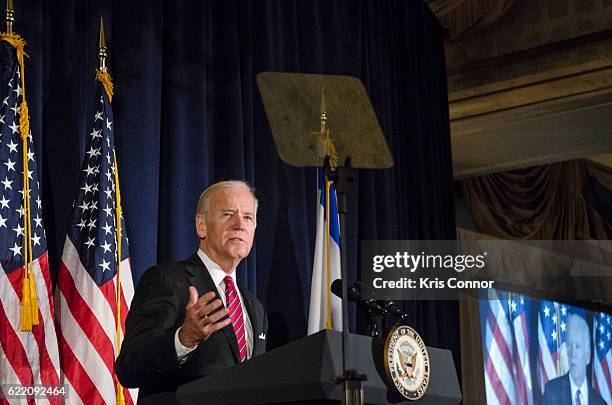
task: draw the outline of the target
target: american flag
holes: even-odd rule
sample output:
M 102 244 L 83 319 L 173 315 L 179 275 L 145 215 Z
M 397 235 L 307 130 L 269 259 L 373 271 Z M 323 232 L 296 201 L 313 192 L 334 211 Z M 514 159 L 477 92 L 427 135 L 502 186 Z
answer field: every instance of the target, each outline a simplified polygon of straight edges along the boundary
M 530 301 L 521 295 L 511 294 L 509 302 L 511 317 L 514 335 L 514 353 L 513 366 L 514 368 L 517 404 L 533 404 L 533 388 L 531 372 L 531 364 L 529 356 L 530 352 L 529 323 L 529 315 Z
M 593 334 L 594 351 L 593 362 L 593 383 L 594 387 L 601 395 L 608 405 L 612 405 L 612 316 L 604 313 L 597 313 L 594 315 Z
M 551 380 L 566 373 L 569 368 L 567 357 L 566 338 L 567 340 L 567 320 L 570 313 L 568 306 L 560 303 L 549 301 L 541 301 L 538 313 L 538 371 L 540 386 L 540 392 L 543 393 L 545 384 Z
M 20 332 L 22 289 L 25 268 L 24 257 L 24 217 L 28 215 L 24 207 L 24 172 L 23 143 L 20 132 L 20 106 L 23 98 L 19 63 L 17 61 L 15 49 L 2 39 L 0 43 L 0 58 L 2 62 L 0 73 L 0 132 L 0 263 L 2 267 L 0 275 L 0 384 L 59 384 L 59 359 L 56 334 L 53 318 L 53 303 L 46 242 L 42 219 L 42 206 L 31 132 L 28 134 L 26 156 L 28 168 L 31 228 L 32 269 L 36 285 L 39 324 L 33 326 L 31 332 Z M 58 399 L 38 399 L 36 403 L 61 403 Z M 10 404 L 18 400 L 8 400 Z
M 513 338 L 509 310 L 508 294 L 502 291 L 490 290 L 488 300 L 482 300 L 480 306 L 483 329 L 483 348 L 485 383 L 486 398 L 488 404 L 515 404 L 517 399 L 515 383 L 513 376 L 513 355 L 514 351 Z
M 74 206 L 64 247 L 58 281 L 59 291 L 59 314 L 61 330 L 58 337 L 61 354 L 62 372 L 70 388 L 70 403 L 105 404 L 115 404 L 117 380 L 114 369 L 114 361 L 118 352 L 116 323 L 117 317 L 117 247 L 115 157 L 112 110 L 109 98 L 101 83 L 99 83 L 96 101 L 96 110 L 91 131 L 87 136 L 84 159 Z M 125 320 L 134 293 L 124 221 L 121 215 L 121 266 L 120 270 L 121 300 L 120 310 L 121 328 L 119 339 L 123 339 Z M 136 391 L 123 389 L 126 405 L 136 403 Z

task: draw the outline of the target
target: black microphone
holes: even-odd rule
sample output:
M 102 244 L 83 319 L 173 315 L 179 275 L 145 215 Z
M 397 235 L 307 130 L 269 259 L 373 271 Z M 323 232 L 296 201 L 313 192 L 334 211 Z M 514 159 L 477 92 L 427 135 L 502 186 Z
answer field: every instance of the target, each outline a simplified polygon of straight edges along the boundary
M 367 310 L 377 315 L 381 313 L 384 309 L 379 306 L 375 299 L 371 297 L 367 298 L 362 297 L 361 290 L 354 286 L 350 285 L 346 287 L 346 292 L 348 296 L 348 300 L 354 302 L 363 307 Z M 342 298 L 342 279 L 337 279 L 332 283 L 331 288 L 332 292 L 338 297 Z
M 362 306 L 367 310 L 373 312 L 377 314 L 384 309 L 379 307 L 379 306 L 374 299 L 363 299 L 360 291 L 354 286 L 347 286 L 347 290 L 348 300 L 356 303 Z M 337 279 L 332 282 L 331 289 L 332 293 L 342 299 L 342 279 Z
M 381 308 L 383 312 L 381 316 L 385 317 L 390 314 L 399 317 L 403 317 L 407 315 L 392 301 L 388 298 L 383 296 L 383 298 L 376 300 L 376 304 Z M 354 287 L 361 292 L 362 297 L 369 297 L 373 299 L 376 297 L 375 291 L 360 282 L 356 282 Z
M 370 312 L 385 318 L 391 314 L 400 317 L 404 317 L 405 313 L 399 309 L 393 301 L 387 300 L 377 300 L 374 296 L 374 292 L 370 290 L 360 282 L 356 282 L 353 286 L 347 286 L 347 293 L 349 301 L 352 301 L 363 307 Z M 342 298 L 342 279 L 336 279 L 331 286 L 331 291 L 338 297 Z

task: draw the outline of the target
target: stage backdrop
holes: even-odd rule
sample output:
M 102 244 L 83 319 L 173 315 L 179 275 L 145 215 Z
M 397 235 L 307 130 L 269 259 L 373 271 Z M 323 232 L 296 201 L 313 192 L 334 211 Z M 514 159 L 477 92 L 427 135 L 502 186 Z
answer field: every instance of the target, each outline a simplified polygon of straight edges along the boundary
M 257 72 L 278 71 L 351 75 L 363 80 L 396 162 L 393 170 L 360 172 L 351 190 L 347 223 L 350 278 L 356 280 L 360 239 L 452 239 L 455 232 L 446 82 L 442 29 L 422 0 L 326 0 L 112 1 L 65 0 L 61 2 L 15 0 L 16 18 L 15 30 L 28 40 L 27 90 L 40 165 L 49 250 L 53 269 L 57 269 L 77 183 L 85 136 L 92 126 L 99 17 L 104 16 L 111 71 L 115 84 L 114 121 L 123 203 L 135 280 L 154 263 L 184 258 L 194 252 L 198 242 L 194 230 L 194 211 L 198 194 L 213 181 L 242 177 L 254 185 L 260 202 L 256 243 L 251 254 L 239 270 L 239 278 L 265 302 L 272 322 L 268 341 L 272 347 L 305 335 L 315 234 L 316 192 L 316 170 L 289 167 L 278 159 L 255 79 Z M 458 348 L 458 312 L 455 303 L 406 303 L 406 308 L 428 344 Z M 365 320 L 352 309 L 351 328 L 364 332 Z

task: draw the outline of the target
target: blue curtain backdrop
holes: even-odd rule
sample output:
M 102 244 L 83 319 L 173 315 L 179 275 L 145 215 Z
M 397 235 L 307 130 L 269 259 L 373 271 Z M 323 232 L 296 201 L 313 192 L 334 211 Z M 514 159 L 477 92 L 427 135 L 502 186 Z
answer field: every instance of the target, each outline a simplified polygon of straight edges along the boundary
M 17 23 L 14 29 L 28 40 L 27 91 L 41 172 L 47 233 L 52 267 L 57 270 L 77 183 L 85 135 L 90 131 L 93 115 L 99 17 L 104 17 L 111 72 L 115 83 L 114 122 L 123 201 L 135 280 L 154 263 L 184 258 L 195 252 L 194 211 L 198 194 L 209 184 L 220 179 L 243 178 L 255 185 L 260 203 L 255 247 L 239 270 L 239 278 L 265 302 L 271 320 L 270 347 L 305 336 L 315 233 L 316 191 L 316 170 L 289 167 L 278 159 L 255 79 L 257 72 L 280 71 L 350 75 L 360 78 L 365 84 L 395 160 L 395 168 L 383 171 L 361 170 L 351 188 L 346 240 L 351 281 L 358 278 L 359 241 L 370 239 L 454 239 L 455 233 L 451 159 L 442 28 L 422 0 L 325 0 L 111 1 L 65 0 L 59 3 L 45 0 L 15 1 Z M 420 330 L 428 344 L 454 349 L 458 360 L 458 312 L 456 303 L 405 303 L 413 325 Z M 353 309 L 350 328 L 364 333 L 368 321 Z

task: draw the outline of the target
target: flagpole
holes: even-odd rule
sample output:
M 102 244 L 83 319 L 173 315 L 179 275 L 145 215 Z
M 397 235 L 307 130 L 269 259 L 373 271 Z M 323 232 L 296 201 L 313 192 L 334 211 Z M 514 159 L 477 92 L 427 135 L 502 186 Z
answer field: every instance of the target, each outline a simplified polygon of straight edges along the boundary
M 107 54 L 107 50 L 105 40 L 105 35 L 103 22 L 103 18 L 100 16 L 99 41 L 99 48 L 98 52 L 99 60 L 99 70 L 103 72 L 107 72 L 106 62 Z
M 8 35 L 12 35 L 13 31 L 14 13 L 13 0 L 7 0 L 6 11 L 6 32 Z
M 331 263 L 330 240 L 330 226 L 331 222 L 330 213 L 330 187 L 331 183 L 328 177 L 324 173 L 325 187 L 325 227 L 325 249 L 326 267 L 325 271 L 326 277 L 326 296 L 327 310 L 325 328 L 329 330 L 333 330 L 333 324 L 331 302 Z M 324 141 L 326 147 L 326 151 L 328 154 L 332 153 L 333 148 L 333 144 L 329 135 L 329 131 L 326 127 L 327 115 L 326 110 L 324 90 L 322 88 L 321 97 L 320 126 L 320 135 Z M 336 163 L 335 161 L 331 162 L 332 167 L 335 167 Z
M 108 68 L 106 64 L 107 54 L 107 50 L 104 29 L 103 20 L 100 16 L 99 48 L 98 53 L 99 60 L 99 64 L 98 68 L 96 72 L 96 79 L 101 82 L 105 90 L 110 102 L 112 102 L 113 92 L 113 86 L 111 78 L 108 72 Z

